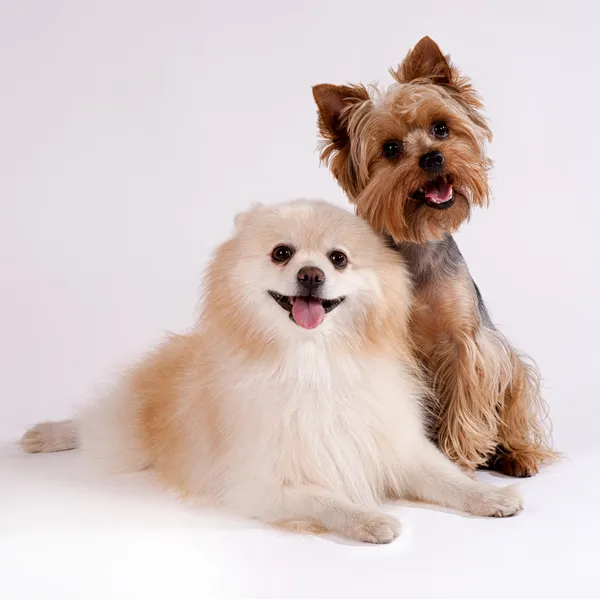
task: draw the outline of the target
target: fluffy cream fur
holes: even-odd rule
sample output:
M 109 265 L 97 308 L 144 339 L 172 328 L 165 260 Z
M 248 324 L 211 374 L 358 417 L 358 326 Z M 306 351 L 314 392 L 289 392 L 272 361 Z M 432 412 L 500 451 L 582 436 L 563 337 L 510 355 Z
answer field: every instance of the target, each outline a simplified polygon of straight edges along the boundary
M 287 528 L 334 532 L 345 537 L 375 543 L 391 542 L 399 533 L 399 523 L 378 508 L 385 500 L 410 497 L 482 516 L 508 516 L 521 509 L 521 500 L 512 487 L 494 487 L 469 478 L 426 438 L 420 401 L 425 393 L 408 346 L 406 324 L 411 298 L 407 269 L 362 220 L 341 209 L 321 202 L 298 201 L 272 207 L 258 206 L 236 218 L 236 235 L 217 250 L 206 275 L 206 291 L 201 319 L 192 333 L 172 336 L 128 371 L 113 391 L 83 411 L 74 421 L 40 424 L 23 435 L 22 446 L 28 452 L 64 450 L 78 446 L 118 470 L 154 469 L 169 484 L 208 503 Z M 307 266 L 319 267 L 325 275 L 321 298 L 345 298 L 315 329 L 304 329 L 269 295 L 270 290 L 286 296 L 298 296 L 298 270 Z M 275 263 L 270 254 L 280 243 L 292 247 L 296 253 L 284 264 Z M 340 271 L 328 258 L 333 249 L 346 253 L 349 265 Z

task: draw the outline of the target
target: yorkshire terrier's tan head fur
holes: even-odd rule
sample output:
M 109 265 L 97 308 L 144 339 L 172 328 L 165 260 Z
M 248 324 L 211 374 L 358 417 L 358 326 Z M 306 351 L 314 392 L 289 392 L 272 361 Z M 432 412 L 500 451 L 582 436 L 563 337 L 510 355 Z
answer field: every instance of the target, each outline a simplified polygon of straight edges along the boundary
M 455 231 L 470 215 L 471 207 L 486 205 L 489 194 L 487 173 L 491 163 L 486 155 L 486 142 L 491 139 L 491 132 L 481 111 L 481 101 L 467 78 L 461 75 L 430 38 L 424 37 L 408 54 L 398 68 L 390 71 L 396 82 L 385 92 L 360 85 L 343 86 L 324 84 L 315 86 L 312 91 L 319 110 L 319 128 L 323 140 L 321 156 L 362 216 L 377 230 L 391 235 L 396 242 L 424 242 L 441 238 L 444 233 Z

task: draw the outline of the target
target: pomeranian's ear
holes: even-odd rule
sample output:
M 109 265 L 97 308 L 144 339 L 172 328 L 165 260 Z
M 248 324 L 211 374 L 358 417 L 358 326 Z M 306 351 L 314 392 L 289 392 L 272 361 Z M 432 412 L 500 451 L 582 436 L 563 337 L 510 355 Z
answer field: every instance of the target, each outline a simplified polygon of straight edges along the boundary
M 369 100 L 369 95 L 365 87 L 361 85 L 354 85 L 350 86 L 327 84 L 320 84 L 312 87 L 313 96 L 318 108 L 318 125 L 320 134 L 323 139 L 340 147 L 346 144 L 348 140 L 347 130 L 341 117 L 344 109 L 348 106 L 357 102 Z
M 393 77 L 400 83 L 406 83 L 418 79 L 430 79 L 432 83 L 444 85 L 452 83 L 454 73 L 449 61 L 449 57 L 445 57 L 436 43 L 430 37 L 423 37 L 407 55 L 403 62 L 399 65 L 397 69 L 390 71 Z
M 249 216 L 254 214 L 264 206 L 264 203 L 257 202 L 252 205 L 250 209 L 240 212 L 235 216 L 234 220 L 234 224 L 236 231 L 240 231 L 244 226 L 247 221 Z

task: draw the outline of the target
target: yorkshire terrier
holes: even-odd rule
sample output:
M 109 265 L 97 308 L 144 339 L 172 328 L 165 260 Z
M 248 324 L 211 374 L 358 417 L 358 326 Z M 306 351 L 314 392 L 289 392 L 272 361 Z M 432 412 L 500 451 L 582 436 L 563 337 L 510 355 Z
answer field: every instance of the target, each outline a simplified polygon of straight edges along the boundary
M 318 125 L 322 139 L 321 156 L 360 214 L 379 232 L 387 236 L 409 265 L 416 292 L 411 318 L 412 337 L 418 355 L 428 375 L 434 392 L 431 410 L 433 416 L 432 437 L 446 455 L 467 469 L 490 468 L 511 476 L 526 477 L 537 473 L 539 466 L 558 457 L 551 447 L 547 407 L 540 393 L 540 375 L 533 361 L 515 350 L 493 324 L 480 293 L 451 234 L 469 218 L 473 206 L 487 206 L 490 195 L 486 144 L 492 137 L 478 93 L 431 38 L 425 37 L 411 50 L 397 69 L 389 70 L 396 82 L 386 91 L 362 85 L 316 85 L 312 91 L 318 107 Z

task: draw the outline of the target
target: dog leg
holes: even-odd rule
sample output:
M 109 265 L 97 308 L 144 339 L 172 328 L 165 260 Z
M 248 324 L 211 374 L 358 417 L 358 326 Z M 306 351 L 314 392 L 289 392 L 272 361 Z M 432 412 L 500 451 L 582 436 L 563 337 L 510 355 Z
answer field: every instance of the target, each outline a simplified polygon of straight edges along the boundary
M 460 262 L 447 267 L 454 277 L 449 278 L 444 269 L 435 268 L 418 288 L 413 308 L 411 327 L 417 352 L 425 367 L 434 393 L 428 407 L 432 417 L 431 435 L 444 454 L 467 470 L 474 470 L 484 464 L 494 452 L 499 440 L 498 435 L 499 419 L 498 406 L 502 399 L 502 381 L 508 382 L 508 372 L 504 372 L 507 357 L 499 357 L 487 338 L 483 338 L 475 290 L 465 265 Z
M 410 497 L 423 501 L 458 510 L 478 516 L 503 517 L 514 515 L 522 509 L 522 500 L 513 486 L 498 487 L 478 481 L 469 477 L 429 442 L 425 442 L 415 453 L 415 464 L 407 471 L 402 473 L 401 478 Z
M 504 400 L 500 412 L 499 443 L 494 454 L 488 462 L 487 467 L 513 477 L 528 477 L 537 473 L 540 465 L 552 462 L 561 456 L 551 448 L 549 440 L 550 436 L 547 407 L 540 393 L 540 375 L 535 365 L 528 363 L 526 358 L 520 356 L 504 342 L 508 349 L 510 364 L 511 379 L 504 396 Z
M 431 363 L 434 370 L 432 381 L 439 403 L 436 409 L 436 423 L 434 429 L 434 437 L 440 449 L 452 460 L 467 469 L 474 470 L 483 465 L 494 452 L 499 440 L 499 409 L 502 399 L 501 391 L 502 381 L 506 379 L 502 364 L 494 354 L 490 348 L 481 343 L 477 336 L 467 332 L 455 331 L 447 341 L 439 343 Z
M 390 543 L 399 535 L 400 525 L 396 519 L 383 513 L 352 503 L 335 493 L 316 485 L 303 485 L 282 488 L 275 503 L 259 517 L 273 525 L 297 531 L 301 529 L 312 532 L 324 530 L 338 534 L 346 538 L 369 543 Z

